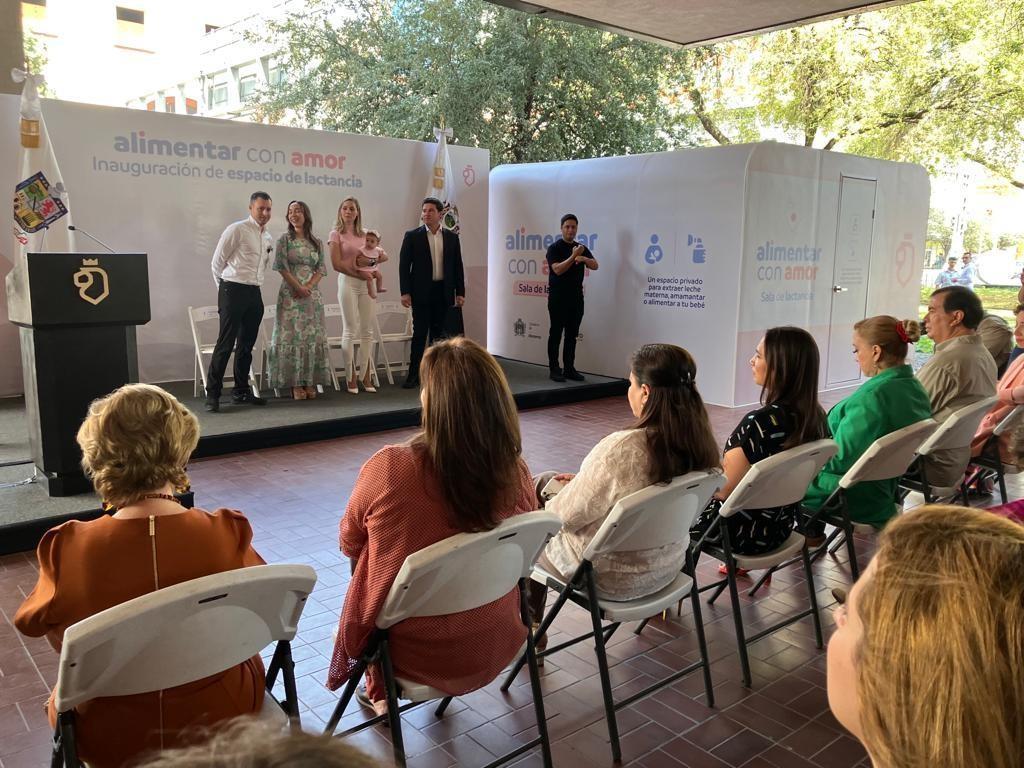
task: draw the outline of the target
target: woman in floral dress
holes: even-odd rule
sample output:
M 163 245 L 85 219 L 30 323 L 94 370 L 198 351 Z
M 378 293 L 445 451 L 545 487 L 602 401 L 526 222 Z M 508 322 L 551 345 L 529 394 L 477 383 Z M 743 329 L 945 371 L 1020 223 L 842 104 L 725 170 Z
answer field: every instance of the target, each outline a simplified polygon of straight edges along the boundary
M 316 384 L 329 384 L 330 376 L 323 301 L 318 285 L 326 273 L 322 243 L 313 235 L 310 208 L 302 201 L 292 201 L 287 208 L 288 231 L 278 239 L 274 269 L 281 273 L 283 279 L 277 301 L 277 312 L 269 356 L 271 389 L 291 388 L 295 400 L 316 398 Z

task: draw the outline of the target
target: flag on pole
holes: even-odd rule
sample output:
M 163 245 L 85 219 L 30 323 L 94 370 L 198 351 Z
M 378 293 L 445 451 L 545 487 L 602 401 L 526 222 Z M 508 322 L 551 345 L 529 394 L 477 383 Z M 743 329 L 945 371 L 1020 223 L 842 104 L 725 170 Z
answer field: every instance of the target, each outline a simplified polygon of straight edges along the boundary
M 31 310 L 28 299 L 26 254 L 37 252 L 75 252 L 74 234 L 66 228 L 71 222 L 66 192 L 42 115 L 39 88 L 43 82 L 42 76 L 14 69 L 11 78 L 23 85 L 19 113 L 20 151 L 19 173 L 13 184 L 13 234 L 17 241 L 12 251 L 15 255 L 15 266 L 6 278 L 8 313 L 11 321 L 31 323 Z
M 435 127 L 434 134 L 438 141 L 433 164 L 432 177 L 428 186 L 427 195 L 441 200 L 443 205 L 441 225 L 446 228 L 458 234 L 460 230 L 459 214 L 455 198 L 455 190 L 446 140 L 453 135 L 451 128 Z

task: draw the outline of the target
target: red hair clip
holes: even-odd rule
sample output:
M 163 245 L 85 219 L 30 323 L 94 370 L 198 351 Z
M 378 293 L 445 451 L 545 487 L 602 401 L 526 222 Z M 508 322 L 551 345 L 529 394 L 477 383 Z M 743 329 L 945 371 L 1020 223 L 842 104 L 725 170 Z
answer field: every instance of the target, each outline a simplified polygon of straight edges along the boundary
M 904 326 L 903 322 L 897 321 L 895 327 L 897 335 L 902 343 L 910 343 L 910 339 Z

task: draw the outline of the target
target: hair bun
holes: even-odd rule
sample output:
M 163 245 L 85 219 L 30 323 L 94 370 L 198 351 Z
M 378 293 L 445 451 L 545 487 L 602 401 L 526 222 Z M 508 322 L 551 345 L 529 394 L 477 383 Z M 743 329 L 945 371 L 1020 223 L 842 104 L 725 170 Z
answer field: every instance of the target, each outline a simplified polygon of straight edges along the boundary
M 921 337 L 921 323 L 915 319 L 908 319 L 901 321 L 907 336 L 909 343 L 916 343 Z

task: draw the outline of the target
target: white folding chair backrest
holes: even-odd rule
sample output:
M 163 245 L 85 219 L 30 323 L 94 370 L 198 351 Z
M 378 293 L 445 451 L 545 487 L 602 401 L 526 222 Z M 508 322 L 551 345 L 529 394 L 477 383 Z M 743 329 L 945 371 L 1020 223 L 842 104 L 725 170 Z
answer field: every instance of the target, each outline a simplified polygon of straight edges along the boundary
M 412 336 L 412 316 L 411 311 L 399 302 L 389 301 L 378 301 L 376 308 L 376 315 L 378 319 L 378 325 L 381 331 L 381 339 L 385 341 L 392 341 L 403 340 Z M 399 316 L 401 320 L 401 327 L 390 322 L 392 316 Z M 382 323 L 381 318 L 386 318 Z
M 676 543 L 680 544 L 680 554 L 684 553 L 690 539 L 689 532 L 695 519 L 706 506 L 712 495 L 724 482 L 724 477 L 719 470 L 694 471 L 673 479 L 669 484 L 648 486 L 621 499 L 614 505 L 597 532 L 582 554 L 582 558 L 591 561 L 606 553 L 639 551 Z
M 929 418 L 899 429 L 874 441 L 839 481 L 838 486 L 846 490 L 859 482 L 895 479 L 903 475 L 913 462 L 921 445 L 928 439 L 939 426 L 937 422 Z
M 729 517 L 742 509 L 773 508 L 799 503 L 803 499 L 812 480 L 838 451 L 838 446 L 833 439 L 821 439 L 788 449 L 753 464 L 731 493 L 719 511 L 721 517 Z
M 219 311 L 217 306 L 211 305 L 212 306 L 188 307 L 188 314 L 195 347 L 198 353 L 201 348 L 205 346 L 212 347 L 216 339 L 216 334 L 211 342 L 203 342 L 198 324 L 213 320 L 219 321 Z
M 922 444 L 918 450 L 918 454 L 924 456 L 940 450 L 945 450 L 969 447 L 981 422 L 987 413 L 997 401 L 997 397 L 991 396 L 957 410 L 944 421 L 938 427 Z
M 378 628 L 386 629 L 403 620 L 414 617 L 447 615 L 473 609 L 493 602 L 511 591 L 520 579 L 528 576 L 545 544 L 561 527 L 560 518 L 552 513 L 538 511 L 517 515 L 504 521 L 491 531 L 457 534 L 407 556 L 375 621 Z
M 997 424 L 993 433 L 997 438 L 1010 429 L 1016 426 L 1024 415 L 1024 405 L 1018 405 Z
M 112 607 L 71 625 L 64 633 L 54 704 L 60 713 L 97 697 L 123 696 L 171 688 L 225 671 L 253 656 L 274 641 L 293 639 L 305 602 L 316 582 L 316 572 L 308 565 L 265 565 L 226 571 L 164 588 Z

